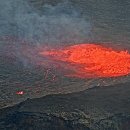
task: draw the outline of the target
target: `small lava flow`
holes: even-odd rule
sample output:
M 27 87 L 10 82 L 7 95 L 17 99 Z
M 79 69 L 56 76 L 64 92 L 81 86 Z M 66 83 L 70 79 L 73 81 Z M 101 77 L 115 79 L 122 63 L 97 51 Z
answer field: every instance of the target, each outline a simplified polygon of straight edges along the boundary
M 75 77 L 85 78 L 100 77 L 115 77 L 129 75 L 130 71 L 130 55 L 128 51 L 120 50 L 116 50 L 112 48 L 103 46 L 102 45 L 92 44 L 79 44 L 70 46 L 60 49 L 50 49 L 45 51 L 41 51 L 40 54 L 40 55 L 48 57 L 57 62 L 60 62 L 70 64 L 71 66 L 75 66 L 75 68 L 71 74 L 70 73 L 66 74 L 66 76 Z M 61 63 L 62 67 L 64 68 L 64 65 L 62 64 Z M 71 68 L 68 68 L 68 70 L 71 70 Z

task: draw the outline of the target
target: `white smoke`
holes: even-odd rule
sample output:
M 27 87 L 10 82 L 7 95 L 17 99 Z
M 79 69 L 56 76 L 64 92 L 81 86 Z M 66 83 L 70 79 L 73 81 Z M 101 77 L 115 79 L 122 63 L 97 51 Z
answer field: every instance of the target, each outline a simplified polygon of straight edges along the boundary
M 23 0 L 1 0 L 0 3 L 0 36 L 14 36 L 21 39 L 25 39 L 35 44 L 50 44 L 59 43 L 57 44 L 64 43 L 78 43 L 87 41 L 89 39 L 89 35 L 91 28 L 91 26 L 89 22 L 83 18 L 82 17 L 79 10 L 78 11 L 75 7 L 74 8 L 70 2 L 64 2 L 60 3 L 55 6 L 45 4 L 42 8 L 40 13 L 35 9 L 29 5 L 27 1 Z

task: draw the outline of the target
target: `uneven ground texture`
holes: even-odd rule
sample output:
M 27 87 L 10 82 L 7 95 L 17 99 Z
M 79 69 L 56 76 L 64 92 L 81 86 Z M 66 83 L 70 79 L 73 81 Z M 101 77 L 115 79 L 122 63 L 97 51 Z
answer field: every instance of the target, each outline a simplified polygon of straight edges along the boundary
M 114 78 L 90 78 L 86 79 L 74 78 L 69 78 L 64 76 L 60 68 L 55 69 L 55 68 L 40 66 L 36 64 L 37 60 L 39 63 L 37 55 L 31 54 L 30 50 L 23 49 L 23 53 L 28 57 L 21 57 L 26 59 L 28 60 L 28 66 L 26 67 L 21 64 L 21 62 L 18 57 L 14 54 L 15 46 L 11 44 L 14 42 L 7 43 L 10 41 L 1 41 L 0 48 L 1 49 L 0 54 L 0 108 L 9 106 L 18 103 L 27 99 L 28 98 L 35 98 L 44 96 L 50 94 L 54 94 L 63 93 L 61 94 L 76 92 L 82 91 L 95 86 L 108 86 L 112 84 L 116 84 L 121 82 L 127 82 L 130 80 L 129 76 L 120 77 Z M 21 92 L 22 90 L 23 94 L 19 96 L 18 92 Z M 32 55 L 33 55 L 34 60 L 32 59 Z
M 107 85 L 107 86 L 121 82 L 125 82 L 130 80 L 129 76 L 116 78 L 110 78 L 106 79 L 102 78 L 98 79 L 86 79 L 68 78 L 64 77 L 60 70 L 50 69 L 50 66 L 47 68 L 35 65 L 39 58 L 37 57 L 35 52 L 33 52 L 33 47 L 30 49 L 27 48 L 22 41 L 18 41 L 13 39 L 4 38 L 1 34 L 0 39 L 0 108 L 20 102 L 29 98 L 34 98 L 56 93 L 69 93 L 81 91 L 94 86 Z M 81 19 L 85 19 L 86 23 L 90 22 L 92 27 L 91 32 L 91 36 L 90 34 L 91 39 L 85 41 L 88 42 L 111 43 L 110 46 L 115 46 L 117 49 L 119 44 L 120 45 L 126 49 L 130 48 L 129 46 L 130 40 L 129 33 L 130 35 L 130 19 L 129 14 L 130 16 L 129 9 L 130 5 L 129 1 L 124 1 L 122 0 L 118 1 L 108 0 L 104 1 L 104 0 L 99 1 L 93 0 L 68 0 L 69 5 L 74 7 L 74 10 L 78 11 Z M 53 5 L 49 7 L 55 7 L 59 3 L 64 4 L 64 1 L 60 0 L 28 0 L 28 4 L 36 9 L 35 11 L 38 13 L 38 18 L 45 17 L 45 21 L 48 16 L 43 8 L 45 4 Z M 62 10 L 65 14 L 69 11 L 62 5 L 63 10 Z M 12 20 L 10 24 L 11 28 L 16 26 L 16 23 L 12 24 L 14 20 Z M 9 28 L 12 33 L 20 34 L 18 30 L 15 32 Z M 5 17 L 3 23 L 6 23 L 9 19 Z M 17 92 L 23 92 L 23 95 L 18 95 Z M 13 13 L 17 14 L 19 12 L 15 9 Z M 29 20 L 28 17 L 34 13 L 29 14 L 25 17 Z M 79 28 L 78 32 L 82 33 L 82 30 Z M 61 21 L 60 25 L 64 25 L 64 22 Z M 4 18 L 4 12 L 3 14 L 1 18 Z M 19 8 L 23 8 L 19 5 L 18 6 Z M 54 13 L 57 19 L 58 16 Z M 3 25 L 4 29 L 7 26 Z M 16 49 L 19 48 L 21 49 L 20 51 Z M 66 22 L 70 24 L 71 22 Z M 76 44 L 72 42 L 71 44 Z M 69 21 L 70 17 L 67 20 Z M 79 39 L 82 40 L 82 37 Z M 49 13 L 47 9 L 48 15 Z M 46 35 L 48 36 L 48 32 Z M 27 45 L 31 43 L 29 42 Z M 71 30 L 68 31 L 71 32 Z
M 49 67 L 51 66 L 45 67 L 35 64 L 41 60 L 37 55 L 37 48 L 34 49 L 34 47 L 29 40 L 26 44 L 26 37 L 25 36 L 22 42 L 20 35 L 24 36 L 24 32 L 28 36 L 32 35 L 33 38 L 34 32 L 37 31 L 35 35 L 39 37 L 41 26 L 36 25 L 33 29 L 33 20 L 30 21 L 30 18 L 33 18 L 42 23 L 41 25 L 47 25 L 51 22 L 47 21 L 50 8 L 58 9 L 57 3 L 62 3 L 62 8 L 65 0 L 28 0 L 29 5 L 37 12 L 36 18 L 33 12 L 26 12 L 28 17 L 17 17 L 20 18 L 18 23 L 13 22 L 14 20 L 8 23 L 8 21 L 12 15 L 8 14 L 10 10 L 4 12 L 2 8 L 3 13 L 0 15 L 2 22 L 2 28 L 0 32 L 5 31 L 6 36 L 0 35 L 0 130 L 130 130 L 130 75 L 116 78 L 98 78 L 90 79 L 68 78 L 63 75 L 62 70 Z M 73 13 L 69 15 L 67 26 L 64 27 L 64 22 L 57 20 L 60 16 L 54 12 L 55 19 L 54 22 L 58 23 L 54 28 L 54 34 L 47 28 L 51 26 L 42 26 L 47 30 L 46 36 L 40 44 L 45 44 L 45 38 L 51 39 L 53 44 L 53 39 L 59 41 L 60 35 L 56 35 L 55 30 L 59 34 L 56 27 L 61 27 L 62 30 L 67 29 L 65 34 L 74 34 L 73 28 L 79 25 L 76 29 L 78 35 L 81 41 L 85 38 L 86 43 L 92 42 L 97 43 L 106 43 L 110 46 L 117 48 L 130 50 L 130 4 L 129 0 L 97 0 L 68 0 L 69 6 L 74 6 L 74 11 L 80 15 L 81 21 L 84 20 L 91 25 L 91 30 L 89 36 L 79 36 L 82 32 L 81 24 L 77 24 L 72 17 L 72 22 L 70 22 L 71 16 Z M 74 41 L 73 37 L 69 37 L 63 41 L 59 42 L 56 44 L 62 46 L 65 41 L 65 46 L 70 44 L 72 45 L 76 42 L 67 43 L 70 39 Z M 20 26 L 23 29 L 27 23 L 32 30 L 25 29 L 21 35 L 22 31 L 18 31 Z M 69 12 L 63 9 L 61 14 L 61 18 Z M 15 39 L 8 37 L 9 34 L 15 35 L 20 37 Z M 43 24 L 40 18 L 45 18 L 45 20 L 48 24 Z M 18 15 L 18 10 L 13 10 L 16 16 Z M 44 9 L 46 4 L 49 4 L 48 9 Z M 52 32 L 55 24 L 51 24 Z M 25 20 L 25 24 L 22 24 L 21 20 Z M 2 17 L 6 17 L 4 22 Z M 40 27 L 38 31 L 35 27 Z M 15 7 L 22 7 L 19 5 Z M 29 22 L 26 23 L 27 19 Z M 25 43 L 23 43 L 24 39 Z
M 95 88 L 76 93 L 71 94 L 67 94 L 49 95 L 41 98 L 33 99 L 29 99 L 19 104 L 9 108 L 1 109 L 0 114 L 0 129 L 4 129 L 25 130 L 62 130 L 60 129 L 67 130 L 129 130 L 130 128 L 130 86 L 129 88 L 130 83 L 123 83 L 125 84 L 120 84 L 108 87 L 95 87 Z

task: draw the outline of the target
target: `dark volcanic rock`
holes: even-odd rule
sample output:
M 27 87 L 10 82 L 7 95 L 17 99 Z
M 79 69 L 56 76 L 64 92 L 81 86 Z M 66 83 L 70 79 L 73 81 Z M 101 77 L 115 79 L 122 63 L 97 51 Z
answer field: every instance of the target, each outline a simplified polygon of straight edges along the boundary
M 76 119 L 71 120 L 67 119 L 64 119 L 61 115 L 61 117 L 51 114 L 43 113 L 32 113 L 16 112 L 16 113 L 9 115 L 3 120 L 5 121 L 1 123 L 0 129 L 10 129 L 27 130 L 31 129 L 36 130 L 67 130 L 89 130 L 89 129 L 86 125 L 82 124 L 81 125 L 78 121 L 80 117 L 80 115 L 71 115 L 75 116 Z M 71 114 L 71 113 L 70 112 L 69 117 Z M 84 119 L 85 121 L 85 118 Z
M 129 88 L 130 83 L 125 83 L 123 84 L 119 84 L 114 86 L 104 87 L 97 87 L 81 92 L 71 94 L 67 94 L 51 95 L 40 98 L 34 99 L 29 99 L 19 104 L 12 107 L 1 109 L 0 114 L 0 129 L 3 130 L 59 130 L 130 130 L 130 86 Z

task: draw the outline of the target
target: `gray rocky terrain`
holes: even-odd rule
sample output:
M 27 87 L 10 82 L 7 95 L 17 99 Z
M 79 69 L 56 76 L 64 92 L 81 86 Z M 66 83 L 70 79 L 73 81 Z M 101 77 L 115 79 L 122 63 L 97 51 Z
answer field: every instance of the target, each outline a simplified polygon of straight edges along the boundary
M 1 0 L 0 3 L 0 130 L 130 130 L 130 75 L 112 78 L 88 78 L 84 79 L 67 77 L 64 74 L 63 69 L 59 68 L 56 68 L 52 61 L 50 64 L 47 58 L 41 58 L 37 53 L 46 46 L 55 47 L 60 47 L 68 45 L 73 45 L 83 43 L 98 43 L 121 50 L 130 50 L 130 4 L 129 0 L 60 0 Z M 18 92 L 23 92 L 23 94 L 19 96 Z M 40 64 L 42 61 L 46 66 Z
M 28 99 L 25 101 L 12 107 L 5 108 L 0 110 L 0 129 L 11 130 L 9 129 L 16 130 L 30 130 L 28 129 L 35 130 L 62 130 L 60 129 L 67 130 L 129 130 L 130 128 L 130 86 L 129 88 L 130 83 L 128 82 L 129 83 L 124 83 L 107 87 L 97 87 L 87 90 L 84 91 L 71 94 L 67 94 L 49 95 L 41 98 L 33 99 Z

